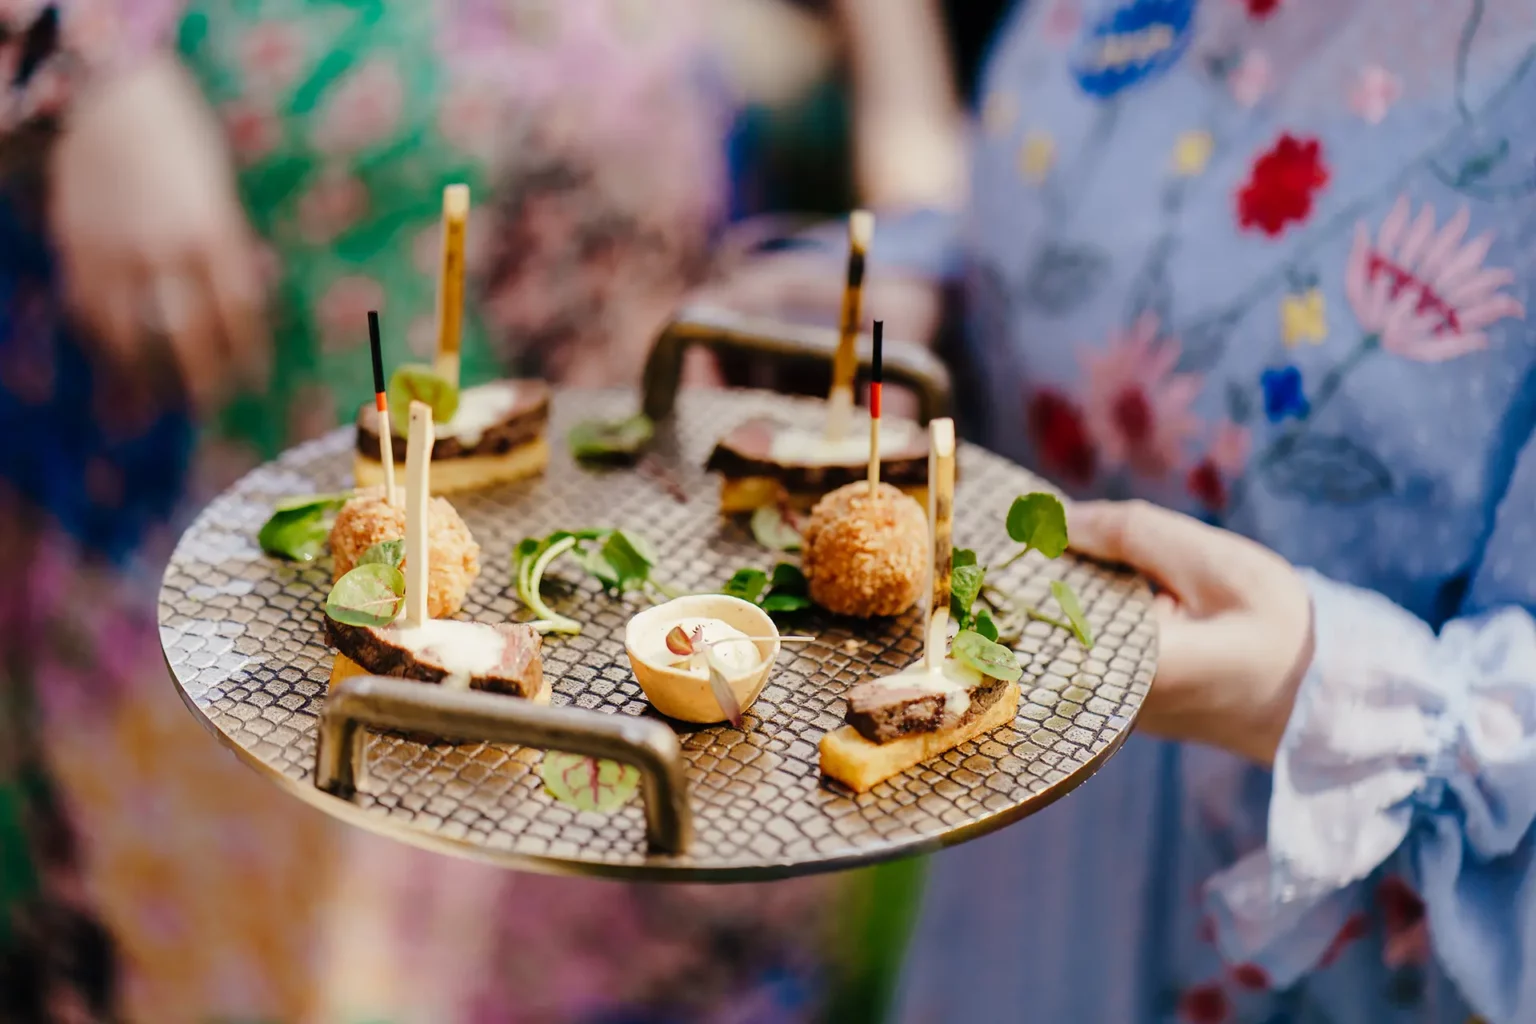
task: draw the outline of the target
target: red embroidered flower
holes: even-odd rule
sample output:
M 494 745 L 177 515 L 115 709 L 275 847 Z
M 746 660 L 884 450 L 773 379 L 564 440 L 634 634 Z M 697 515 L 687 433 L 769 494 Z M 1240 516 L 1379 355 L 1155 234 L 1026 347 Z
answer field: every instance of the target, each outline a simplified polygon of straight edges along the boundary
M 1242 476 L 1251 448 L 1251 437 L 1248 429 L 1229 421 L 1224 421 L 1215 428 L 1210 445 L 1205 454 L 1190 471 L 1186 478 L 1186 488 L 1205 508 L 1218 512 L 1224 510 L 1230 497 L 1228 482 Z
M 1266 971 L 1255 963 L 1244 963 L 1232 967 L 1229 972 L 1232 979 L 1239 987 L 1249 991 L 1260 992 L 1270 988 L 1271 983 Z
M 1055 390 L 1044 390 L 1035 394 L 1027 406 L 1027 429 L 1037 448 L 1043 468 L 1065 482 L 1082 486 L 1091 482 L 1097 469 L 1098 453 L 1092 440 L 1082 410 L 1070 399 Z
M 1244 0 L 1250 16 L 1257 20 L 1264 20 L 1277 11 L 1280 5 L 1280 0 Z
M 1203 506 L 1214 511 L 1221 511 L 1226 507 L 1229 496 L 1227 487 L 1221 473 L 1212 460 L 1208 456 L 1190 470 L 1186 480 L 1187 489 Z
M 1320 959 L 1319 966 L 1325 968 L 1332 965 L 1348 946 L 1367 935 L 1369 931 L 1369 920 L 1363 913 L 1357 913 L 1348 918 Z
M 1180 1019 L 1188 1024 L 1222 1024 L 1229 1019 L 1232 1009 L 1230 1000 L 1219 984 L 1210 983 L 1187 990 L 1181 997 L 1178 1010 Z
M 1249 179 L 1240 189 L 1237 197 L 1239 221 L 1242 227 L 1261 230 L 1271 237 L 1278 237 L 1289 223 L 1302 223 L 1311 213 L 1315 193 L 1329 182 L 1329 173 L 1323 162 L 1320 143 L 1316 138 L 1299 139 L 1283 133 L 1273 147 L 1258 157 L 1252 168 Z
M 1422 900 L 1404 880 L 1397 876 L 1388 876 L 1377 888 L 1376 901 L 1383 914 L 1385 935 L 1383 946 L 1383 960 L 1388 967 L 1395 968 L 1412 964 L 1422 965 L 1429 960 L 1429 939 L 1425 906 Z

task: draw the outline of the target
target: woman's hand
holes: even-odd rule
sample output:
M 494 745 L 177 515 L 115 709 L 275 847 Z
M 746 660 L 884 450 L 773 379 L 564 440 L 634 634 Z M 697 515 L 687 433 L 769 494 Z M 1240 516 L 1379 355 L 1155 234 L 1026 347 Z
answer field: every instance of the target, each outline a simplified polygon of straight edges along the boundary
M 1291 713 L 1297 687 L 1312 659 L 1311 603 L 1306 587 L 1292 566 L 1273 552 L 1241 536 L 1142 501 L 1077 503 L 1068 510 L 1072 547 L 1083 554 L 1128 565 L 1153 579 L 1163 588 L 1153 603 L 1160 630 L 1158 673 L 1142 708 L 1139 725 L 1150 732 L 1171 739 L 1198 741 L 1223 748 L 1267 766 L 1271 764 Z
M 237 197 L 220 132 L 189 77 L 171 57 L 159 57 L 111 80 L 98 83 L 76 99 L 50 165 L 50 222 L 61 255 L 70 304 L 119 369 L 151 387 L 163 383 L 151 375 L 176 370 L 189 397 L 204 408 L 222 397 L 232 382 L 261 386 L 267 366 L 267 342 L 260 315 L 263 293 L 256 246 Z

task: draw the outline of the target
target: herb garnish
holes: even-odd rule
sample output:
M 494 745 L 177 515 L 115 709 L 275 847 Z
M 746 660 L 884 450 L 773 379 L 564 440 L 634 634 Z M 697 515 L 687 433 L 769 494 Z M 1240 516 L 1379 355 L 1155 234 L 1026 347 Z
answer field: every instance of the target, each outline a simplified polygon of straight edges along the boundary
M 1007 515 L 1007 531 L 1011 539 L 1024 546 L 1001 564 L 1005 568 L 1032 550 L 1040 551 L 1047 559 L 1055 559 L 1066 551 L 1069 543 L 1064 506 L 1056 496 L 1046 492 L 1035 492 L 1015 499 Z M 1022 613 L 1031 618 L 1071 632 L 1083 647 L 1091 648 L 1094 643 L 1091 627 L 1071 586 L 1064 581 L 1055 580 L 1050 583 L 1051 591 L 1065 618 L 1059 618 L 1035 608 L 1025 608 Z M 983 592 L 989 600 L 999 596 L 993 588 L 983 586 Z
M 629 802 L 637 792 L 641 776 L 636 767 L 618 762 L 549 750 L 543 756 L 539 769 L 547 793 L 556 800 L 584 811 L 611 813 Z
M 431 367 L 419 364 L 403 364 L 392 374 L 388 387 L 388 402 L 391 424 L 396 434 L 408 437 L 410 408 L 412 401 L 419 401 L 431 406 L 434 423 L 445 423 L 452 419 L 459 407 L 460 391 L 454 384 L 440 375 Z
M 403 603 L 406 583 L 403 573 L 395 566 L 377 562 L 359 565 L 341 577 L 332 588 L 327 598 L 325 610 L 328 617 L 337 622 L 360 627 L 388 626 L 396 621 Z
M 750 522 L 752 533 L 759 544 L 768 549 L 778 551 L 797 551 L 801 549 L 803 540 L 800 530 L 787 509 L 776 505 L 764 505 L 753 511 Z
M 578 634 L 581 630 L 581 623 L 554 611 L 544 602 L 541 592 L 544 576 L 552 563 L 567 553 L 586 571 L 599 580 L 606 592 L 616 594 L 637 591 L 670 598 L 677 595 L 672 589 L 654 577 L 652 571 L 658 560 L 655 550 L 645 538 L 623 529 L 587 529 L 576 531 L 557 531 L 542 539 L 528 537 L 518 544 L 513 553 L 513 569 L 518 597 L 539 617 L 532 625 L 542 633 Z
M 403 539 L 393 539 L 379 542 L 366 549 L 357 561 L 356 565 L 381 564 L 392 566 L 397 569 L 403 568 L 405 553 Z
M 634 459 L 654 435 L 654 423 L 642 413 L 616 421 L 589 420 L 581 421 L 572 427 L 566 437 L 573 457 L 580 460 L 597 461 L 628 461 Z
M 770 615 L 800 611 L 811 606 L 808 583 L 802 572 L 790 563 L 780 562 L 774 567 L 771 577 L 762 570 L 751 568 L 739 569 L 722 588 L 721 593 L 741 599 L 757 605 Z
M 261 549 L 267 554 L 299 562 L 312 561 L 323 552 L 337 511 L 352 497 L 351 491 L 286 499 L 275 505 L 273 514 L 259 531 L 258 540 Z
M 995 642 L 977 631 L 962 629 L 951 642 L 950 656 L 986 676 L 1008 682 L 1015 681 L 1021 677 L 1022 669 L 1013 650 Z

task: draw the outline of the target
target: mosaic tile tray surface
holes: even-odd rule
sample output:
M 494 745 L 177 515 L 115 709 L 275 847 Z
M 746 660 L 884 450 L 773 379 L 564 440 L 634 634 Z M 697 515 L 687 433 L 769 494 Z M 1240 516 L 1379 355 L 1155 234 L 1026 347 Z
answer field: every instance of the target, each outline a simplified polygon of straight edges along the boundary
M 810 613 L 792 627 L 819 640 L 781 652 L 776 670 L 741 730 L 677 726 L 686 761 L 695 840 L 686 856 L 648 855 L 640 797 L 613 814 L 574 809 L 543 792 L 538 751 L 487 744 L 426 744 L 383 734 L 369 738 L 367 784 L 352 803 L 319 792 L 312 783 L 316 729 L 332 661 L 321 626 L 330 560 L 295 567 L 263 556 L 255 534 L 279 498 L 350 487 L 351 428 L 298 448 L 255 471 L 210 505 L 183 537 L 164 577 L 158 614 L 166 658 L 186 704 L 220 740 L 294 794 L 354 824 L 416 843 L 533 870 L 649 878 L 723 880 L 769 878 L 841 868 L 953 844 L 1016 821 L 1067 793 L 1094 772 L 1124 741 L 1155 671 L 1156 643 L 1149 590 L 1140 579 L 1069 557 L 1047 563 L 1033 554 L 991 581 L 1031 603 L 1045 602 L 1050 579 L 1064 575 L 1076 589 L 1096 632 L 1096 647 L 1086 652 L 1062 630 L 1031 622 L 1019 643 L 1024 695 L 1016 721 L 855 797 L 829 789 L 818 777 L 818 741 L 841 723 L 846 690 L 865 678 L 902 669 L 920 656 L 918 612 L 875 626 Z M 632 393 L 577 391 L 558 394 L 552 410 L 553 462 L 544 480 L 454 499 L 482 548 L 483 571 L 469 595 L 463 615 L 488 620 L 527 617 L 511 589 L 510 553 L 519 539 L 563 528 L 622 525 L 653 540 L 668 580 L 688 590 L 715 590 L 739 567 L 771 568 L 775 556 L 755 543 L 744 523 L 721 520 L 716 511 L 717 482 L 700 469 L 716 436 L 748 414 L 796 411 L 798 400 L 757 392 L 683 392 L 676 421 L 660 429 L 655 455 L 641 470 L 578 469 L 564 452 L 564 429 L 587 415 L 623 415 L 635 407 Z M 582 636 L 546 640 L 545 664 L 557 702 L 622 716 L 652 714 L 628 668 L 623 629 L 635 606 L 605 596 L 589 578 L 555 604 L 588 624 Z M 971 445 L 960 452 L 954 543 L 976 549 L 982 562 L 999 562 L 1012 548 L 1003 527 L 1013 497 L 1045 486 L 1028 472 Z M 576 583 L 579 574 L 558 567 L 555 574 Z

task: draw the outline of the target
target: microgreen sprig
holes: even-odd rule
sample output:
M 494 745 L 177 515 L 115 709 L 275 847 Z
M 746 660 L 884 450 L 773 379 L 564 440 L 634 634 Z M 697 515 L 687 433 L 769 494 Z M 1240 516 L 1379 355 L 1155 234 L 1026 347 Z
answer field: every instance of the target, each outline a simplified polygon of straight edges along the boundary
M 544 577 L 553 563 L 567 554 L 588 573 L 598 579 L 605 591 L 615 595 L 638 590 L 655 600 L 656 595 L 667 598 L 678 596 L 676 591 L 656 577 L 653 571 L 658 559 L 655 549 L 642 536 L 620 529 L 586 529 L 575 531 L 557 531 L 544 538 L 527 538 L 517 545 L 512 559 L 517 597 L 539 618 L 531 624 L 542 633 L 579 634 L 581 623 L 550 608 L 541 595 Z

